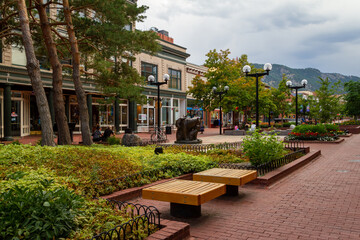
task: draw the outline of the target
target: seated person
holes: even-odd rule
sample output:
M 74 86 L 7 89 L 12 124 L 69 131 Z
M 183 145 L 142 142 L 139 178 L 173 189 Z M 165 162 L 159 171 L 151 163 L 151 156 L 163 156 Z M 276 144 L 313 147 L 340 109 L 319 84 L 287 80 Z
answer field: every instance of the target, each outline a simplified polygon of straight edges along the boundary
M 101 141 L 102 137 L 101 130 L 100 132 L 100 128 L 98 125 L 92 135 L 93 136 L 93 140 L 94 142 L 98 142 Z
M 102 136 L 102 141 L 105 142 L 106 142 L 109 137 L 111 136 L 115 136 L 114 132 L 109 128 L 111 127 L 107 127 Z

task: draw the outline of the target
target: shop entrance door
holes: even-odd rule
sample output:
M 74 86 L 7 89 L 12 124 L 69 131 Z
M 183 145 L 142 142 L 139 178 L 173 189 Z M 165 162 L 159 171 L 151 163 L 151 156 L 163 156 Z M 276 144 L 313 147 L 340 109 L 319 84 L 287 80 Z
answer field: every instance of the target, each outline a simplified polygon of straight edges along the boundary
M 11 103 L 11 132 L 12 136 L 20 136 L 21 130 L 21 101 L 19 100 L 13 100 Z
M 149 127 L 153 127 L 155 125 L 155 121 L 153 120 L 155 120 L 154 115 L 154 108 L 149 108 L 149 118 L 148 116 L 149 122 Z

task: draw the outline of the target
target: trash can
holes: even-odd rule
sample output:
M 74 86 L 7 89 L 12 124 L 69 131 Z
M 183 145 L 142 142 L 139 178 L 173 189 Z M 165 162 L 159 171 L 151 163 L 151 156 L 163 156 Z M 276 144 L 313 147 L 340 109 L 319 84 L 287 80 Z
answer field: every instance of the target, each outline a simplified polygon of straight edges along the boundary
M 168 135 L 172 134 L 172 127 L 170 126 L 166 126 L 166 134 Z
M 132 134 L 132 129 L 130 128 L 125 128 L 125 134 Z

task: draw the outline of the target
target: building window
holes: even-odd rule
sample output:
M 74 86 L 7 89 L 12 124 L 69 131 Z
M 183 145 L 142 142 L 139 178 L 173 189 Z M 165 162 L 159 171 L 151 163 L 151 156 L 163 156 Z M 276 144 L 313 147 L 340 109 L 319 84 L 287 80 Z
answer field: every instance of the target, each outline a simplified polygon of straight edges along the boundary
M 158 80 L 158 70 L 157 65 L 152 64 L 144 62 L 141 62 L 141 76 L 145 77 L 145 81 L 147 81 L 148 76 L 153 75 L 155 78 L 155 82 L 159 81 Z
M 181 89 L 181 71 L 172 69 L 169 68 L 168 72 L 170 77 L 169 86 L 169 88 L 176 89 L 182 90 Z
M 25 52 L 24 50 L 20 50 L 18 47 L 14 46 L 11 48 L 12 52 L 12 63 L 13 65 L 26 66 L 26 57 Z

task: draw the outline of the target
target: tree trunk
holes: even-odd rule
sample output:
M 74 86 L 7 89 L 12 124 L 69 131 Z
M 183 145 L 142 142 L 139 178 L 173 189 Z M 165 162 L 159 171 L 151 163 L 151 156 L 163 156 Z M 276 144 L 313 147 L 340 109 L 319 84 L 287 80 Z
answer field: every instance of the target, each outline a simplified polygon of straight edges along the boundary
M 65 105 L 63 97 L 62 88 L 62 66 L 59 60 L 55 43 L 52 36 L 50 23 L 49 23 L 45 7 L 40 3 L 36 2 L 35 6 L 38 11 L 43 36 L 52 69 L 53 82 L 54 100 L 55 118 L 58 130 L 58 145 L 67 145 L 71 144 L 70 133 L 65 112 Z
M 82 86 L 82 83 L 80 79 L 80 54 L 78 49 L 78 45 L 77 41 L 73 27 L 70 8 L 68 0 L 63 0 L 64 12 L 65 20 L 67 24 L 67 31 L 71 45 L 72 61 L 73 70 L 72 75 L 76 93 L 79 107 L 81 124 L 82 140 L 84 145 L 90 145 L 93 143 L 92 141 L 89 122 L 89 114 L 87 105 L 85 92 Z
M 36 98 L 37 105 L 41 121 L 42 139 L 41 145 L 55 146 L 51 117 L 49 108 L 44 88 L 42 83 L 39 64 L 38 60 L 36 58 L 31 35 L 30 31 L 29 22 L 25 0 L 18 0 L 18 5 L 20 21 L 23 41 L 24 46 L 26 55 L 27 63 L 26 67 L 27 67 L 28 74 L 31 80 L 32 85 Z

